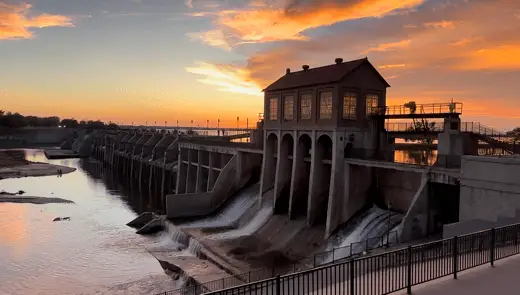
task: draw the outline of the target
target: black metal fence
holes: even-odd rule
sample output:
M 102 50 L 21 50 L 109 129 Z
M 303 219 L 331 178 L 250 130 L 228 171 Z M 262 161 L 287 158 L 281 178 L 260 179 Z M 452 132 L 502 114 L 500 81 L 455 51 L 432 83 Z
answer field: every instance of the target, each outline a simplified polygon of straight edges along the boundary
M 348 246 L 341 247 L 315 254 L 313 256 L 302 259 L 292 264 L 281 266 L 256 270 L 238 275 L 231 276 L 218 280 L 202 283 L 197 283 L 191 282 L 186 286 L 182 288 L 165 292 L 157 295 L 176 295 L 180 294 L 187 295 L 195 295 L 210 291 L 229 288 L 249 283 L 270 279 L 277 276 L 295 273 L 316 268 L 316 267 L 331 264 L 362 255 L 362 254 L 379 248 L 398 244 L 398 231 L 392 231 L 387 234 L 380 236 L 369 238 L 365 240 L 353 243 Z
M 492 266 L 496 260 L 520 253 L 520 224 L 517 224 L 414 246 L 377 255 L 357 258 L 288 275 L 279 276 L 265 280 L 230 288 L 206 293 L 210 295 L 239 295 L 243 294 L 262 295 L 281 295 L 320 294 L 334 295 L 338 294 L 361 295 L 382 295 L 406 289 L 410 295 L 412 286 L 420 284 L 443 277 L 451 275 L 457 278 L 457 273 L 489 262 Z

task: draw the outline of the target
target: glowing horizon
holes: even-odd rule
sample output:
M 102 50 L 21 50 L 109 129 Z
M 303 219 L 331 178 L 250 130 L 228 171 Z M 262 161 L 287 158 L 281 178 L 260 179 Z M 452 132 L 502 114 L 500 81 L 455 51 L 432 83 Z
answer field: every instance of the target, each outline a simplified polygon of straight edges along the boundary
M 118 3 L 95 0 L 89 6 L 78 0 L 72 0 L 59 7 L 46 0 L 30 3 L 14 0 L 0 0 L 0 55 L 2 59 L 0 94 L 2 109 L 27 115 L 56 116 L 81 120 L 103 120 L 128 125 L 140 125 L 152 122 L 185 125 L 215 125 L 234 127 L 239 116 L 241 127 L 254 124 L 263 109 L 263 88 L 284 74 L 286 68 L 299 69 L 303 63 L 314 67 L 331 64 L 337 56 L 349 60 L 367 56 L 392 86 L 387 93 L 388 105 L 401 104 L 413 100 L 419 103 L 447 102 L 453 99 L 464 103 L 463 121 L 478 121 L 502 130 L 520 126 L 520 86 L 516 82 L 520 73 L 520 44 L 516 35 L 520 27 L 520 2 L 509 0 L 407 0 L 291 1 L 237 0 L 224 3 L 212 0 L 175 1 L 161 4 L 139 0 Z

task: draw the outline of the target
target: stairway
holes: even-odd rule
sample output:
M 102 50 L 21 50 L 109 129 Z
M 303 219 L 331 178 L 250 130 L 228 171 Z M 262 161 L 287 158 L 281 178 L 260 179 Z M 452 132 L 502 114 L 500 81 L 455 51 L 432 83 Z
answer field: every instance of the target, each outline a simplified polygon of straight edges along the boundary
M 490 136 L 484 134 L 476 133 L 472 133 L 472 134 L 475 138 L 479 140 L 487 143 L 492 146 L 492 147 L 501 149 L 511 154 L 520 153 L 520 148 L 506 142 L 498 140 Z

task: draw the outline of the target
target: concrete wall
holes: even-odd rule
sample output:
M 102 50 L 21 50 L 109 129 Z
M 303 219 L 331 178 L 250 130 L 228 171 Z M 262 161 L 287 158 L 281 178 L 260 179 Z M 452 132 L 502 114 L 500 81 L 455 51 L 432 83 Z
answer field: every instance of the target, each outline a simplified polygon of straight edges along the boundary
M 520 157 L 509 156 L 501 157 L 467 156 L 463 156 L 461 163 L 459 222 L 449 224 L 444 226 L 443 236 L 448 237 L 455 235 L 460 235 L 493 227 L 520 222 Z
M 421 180 L 420 185 L 416 192 L 403 220 L 402 219 L 400 230 L 400 241 L 408 241 L 419 238 L 424 237 L 427 232 L 429 204 L 429 182 L 427 174 L 423 173 L 421 176 Z
M 334 188 L 329 197 L 328 217 L 325 236 L 327 237 L 340 225 L 346 222 L 369 202 L 369 192 L 372 181 L 372 172 L 373 168 L 353 165 L 345 163 L 341 167 L 343 170 L 339 175 L 333 176 L 333 183 L 330 185 Z
M 421 185 L 422 181 L 422 177 L 421 173 L 410 171 L 403 171 L 388 169 L 378 168 L 376 169 L 377 177 L 377 184 L 379 191 L 383 196 L 385 205 L 391 202 L 392 210 L 405 214 L 408 210 L 413 201 L 415 196 Z
M 30 144 L 60 144 L 67 139 L 73 135 L 76 130 L 71 128 L 25 128 L 20 130 L 20 133 L 16 134 L 10 136 L 24 141 Z
M 475 219 L 480 219 L 494 222 L 500 217 L 514 217 L 517 209 L 520 209 L 520 157 L 494 157 L 464 156 L 462 160 L 461 177 L 460 209 L 459 214 L 460 221 L 465 221 Z
M 258 168 L 261 162 L 261 157 L 256 154 L 250 154 L 243 152 L 238 152 L 234 155 L 182 148 L 179 162 L 180 168 L 177 179 L 178 194 L 166 196 L 166 202 L 167 214 L 169 218 L 199 216 L 210 214 L 222 206 L 227 199 L 244 186 L 251 177 L 253 169 Z M 183 153 L 184 149 L 188 153 Z M 188 158 L 187 164 L 185 158 Z

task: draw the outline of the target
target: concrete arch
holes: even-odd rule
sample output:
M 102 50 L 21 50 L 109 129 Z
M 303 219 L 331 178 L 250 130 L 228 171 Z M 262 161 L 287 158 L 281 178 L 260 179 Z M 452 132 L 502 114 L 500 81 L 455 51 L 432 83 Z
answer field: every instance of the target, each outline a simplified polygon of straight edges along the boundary
M 295 149 L 293 160 L 291 183 L 289 217 L 293 219 L 306 215 L 307 211 L 309 187 L 310 179 L 311 161 L 310 163 L 312 144 L 312 140 L 310 135 L 305 133 L 299 136 Z
M 264 142 L 264 148 L 262 168 L 261 187 L 260 195 L 261 197 L 267 192 L 273 188 L 275 184 L 276 166 L 276 161 L 278 145 L 278 134 L 270 132 L 272 133 L 266 133 L 266 138 Z M 268 199 L 262 199 L 262 202 L 270 202 L 274 204 L 274 199 L 272 193 Z
M 282 137 L 279 147 L 275 182 L 275 214 L 288 213 L 289 207 L 290 192 L 292 171 L 292 167 L 294 147 L 294 136 L 290 133 L 285 133 Z
M 311 180 L 309 192 L 308 219 L 308 224 L 311 225 L 318 223 L 325 223 L 327 219 L 328 204 L 329 196 L 329 191 L 331 179 L 333 142 L 329 135 L 321 135 L 316 141 L 312 153 L 311 176 Z

